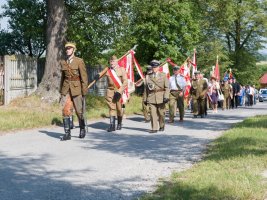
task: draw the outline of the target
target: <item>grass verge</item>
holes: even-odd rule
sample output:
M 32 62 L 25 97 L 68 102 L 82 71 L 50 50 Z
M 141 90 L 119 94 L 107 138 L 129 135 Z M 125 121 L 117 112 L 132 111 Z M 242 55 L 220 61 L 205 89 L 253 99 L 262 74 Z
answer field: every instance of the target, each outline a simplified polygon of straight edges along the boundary
M 263 172 L 267 170 L 267 116 L 256 116 L 258 117 L 249 118 L 242 122 L 237 124 L 234 128 L 226 132 L 223 136 L 219 138 L 210 145 L 207 153 L 204 159 L 189 170 L 183 172 L 175 173 L 174 172 L 169 181 L 162 181 L 159 185 L 157 190 L 152 194 L 145 195 L 142 199 L 145 200 L 157 200 L 161 199 L 168 200 L 215 200 L 219 199 L 226 200 L 260 200 L 267 199 L 267 179 L 263 177 Z
M 62 123 L 61 107 L 58 103 L 52 104 L 48 104 L 41 101 L 39 97 L 35 96 L 29 96 L 31 97 L 19 98 L 15 100 L 9 105 L 0 107 L 0 133 L 22 129 L 42 127 L 52 125 L 61 125 Z M 90 120 L 109 116 L 108 112 L 108 108 L 105 101 L 104 97 L 95 96 L 91 95 L 87 95 L 86 100 L 86 114 L 88 119 Z M 129 115 L 136 113 L 141 113 L 141 97 L 135 96 L 133 95 L 130 100 L 126 105 L 126 114 Z

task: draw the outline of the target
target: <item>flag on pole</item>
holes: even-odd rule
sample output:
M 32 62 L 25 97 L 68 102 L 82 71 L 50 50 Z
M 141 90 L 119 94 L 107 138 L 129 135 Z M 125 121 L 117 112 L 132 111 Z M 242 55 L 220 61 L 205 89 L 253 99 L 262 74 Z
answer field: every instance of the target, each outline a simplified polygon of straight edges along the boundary
M 159 69 L 160 72 L 164 72 L 169 80 L 170 76 L 169 66 L 168 62 L 164 62 L 166 63 L 162 63 L 164 64 L 160 66 Z
M 194 74 L 196 70 L 197 72 L 197 67 L 196 54 L 196 49 L 194 49 L 194 52 L 191 64 L 192 64 L 192 77 Z
M 212 74 L 216 77 L 217 81 L 220 81 L 220 76 L 219 67 L 218 60 L 218 56 L 217 54 L 216 65 L 214 70 L 214 74 Z
M 143 80 L 144 76 L 144 75 L 141 68 L 134 55 L 136 53 L 132 50 L 130 50 L 118 60 L 118 64 L 119 66 L 124 68 L 126 72 L 128 81 L 128 85 L 126 89 L 124 91 L 122 95 L 122 102 L 124 103 L 128 102 L 127 101 L 130 97 L 130 93 L 134 92 L 135 91 L 134 76 L 134 65 L 136 68 L 138 73 Z
M 180 72 L 185 78 L 187 84 L 185 88 L 184 98 L 187 98 L 190 92 L 191 85 L 190 78 L 190 69 L 188 65 L 189 65 L 187 61 L 180 67 Z

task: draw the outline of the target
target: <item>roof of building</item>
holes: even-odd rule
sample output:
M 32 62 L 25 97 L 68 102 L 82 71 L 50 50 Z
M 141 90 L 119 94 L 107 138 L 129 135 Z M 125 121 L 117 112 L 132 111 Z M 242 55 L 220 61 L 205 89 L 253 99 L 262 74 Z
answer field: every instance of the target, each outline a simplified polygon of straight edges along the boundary
M 267 73 L 265 73 L 260 79 L 260 83 L 263 84 L 267 84 Z

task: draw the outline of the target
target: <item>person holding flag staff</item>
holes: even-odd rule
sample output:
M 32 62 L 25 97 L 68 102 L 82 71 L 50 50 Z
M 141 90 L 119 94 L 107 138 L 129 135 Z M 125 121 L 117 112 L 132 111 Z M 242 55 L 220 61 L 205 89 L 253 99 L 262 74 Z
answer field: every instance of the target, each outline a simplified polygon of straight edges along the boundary
M 123 111 L 122 108 L 122 95 L 128 84 L 128 81 L 125 69 L 124 68 L 119 66 L 117 57 L 114 55 L 110 58 L 109 62 L 110 66 L 105 75 L 106 75 L 107 79 L 107 84 L 108 84 L 105 98 L 109 109 L 110 121 L 110 125 L 107 131 L 110 132 L 117 130 L 121 130 L 122 126 Z M 96 81 L 100 78 L 100 74 L 97 74 L 94 79 Z M 117 128 L 115 127 L 116 121 L 116 116 L 117 114 L 118 125 L 117 123 Z
M 144 91 L 144 97 L 143 99 L 144 103 L 149 105 L 151 113 L 151 123 L 152 129 L 148 132 L 152 133 L 156 133 L 159 129 L 159 131 L 164 131 L 165 125 L 165 104 L 168 103 L 169 99 L 169 82 L 167 77 L 165 73 L 159 71 L 160 62 L 156 60 L 153 60 L 149 63 L 151 64 L 153 73 L 149 74 L 146 78 L 146 87 Z
M 60 62 L 61 65 L 62 77 L 60 88 L 61 96 L 61 102 L 63 105 L 63 122 L 65 134 L 60 140 L 71 140 L 71 119 L 73 108 L 74 106 L 79 121 L 80 131 L 79 138 L 84 138 L 86 134 L 84 114 L 85 110 L 84 105 L 85 96 L 87 93 L 88 80 L 86 68 L 83 59 L 79 58 L 75 56 L 76 44 L 68 41 L 65 45 L 66 59 Z
M 179 73 L 179 69 L 181 69 L 177 66 L 174 66 L 173 69 L 173 75 L 170 77 L 169 82 L 170 95 L 169 96 L 170 101 L 169 104 L 169 119 L 168 123 L 174 123 L 174 118 L 176 113 L 177 107 L 178 106 L 180 118 L 179 122 L 183 122 L 184 116 L 184 91 L 187 83 L 186 82 L 185 78 Z

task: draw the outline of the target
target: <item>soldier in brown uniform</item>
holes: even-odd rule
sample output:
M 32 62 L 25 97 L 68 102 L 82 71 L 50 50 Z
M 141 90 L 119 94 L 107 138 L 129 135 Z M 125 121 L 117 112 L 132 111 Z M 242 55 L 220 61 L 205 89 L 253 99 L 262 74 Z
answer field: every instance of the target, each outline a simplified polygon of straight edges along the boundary
M 110 66 L 108 71 L 106 74 L 108 84 L 107 88 L 106 97 L 105 97 L 107 104 L 109 108 L 110 121 L 110 125 L 108 129 L 107 130 L 108 132 L 115 131 L 115 120 L 117 114 L 118 123 L 117 126 L 117 130 L 121 130 L 122 126 L 122 122 L 123 114 L 121 98 L 124 91 L 128 84 L 127 76 L 126 72 L 124 68 L 119 66 L 117 57 L 115 55 L 110 58 Z M 98 80 L 100 76 L 98 73 L 93 80 Z M 119 81 L 120 85 L 117 84 Z
M 232 87 L 228 82 L 228 78 L 224 78 L 224 83 L 222 87 L 222 93 L 224 94 L 223 109 L 230 109 L 231 95 L 232 91 Z
M 73 115 L 72 110 L 74 106 L 76 113 L 79 120 L 80 131 L 79 138 L 84 138 L 86 134 L 85 127 L 84 110 L 83 103 L 85 96 L 87 93 L 88 80 L 86 68 L 83 59 L 79 58 L 74 55 L 77 46 L 73 43 L 69 42 L 65 44 L 66 55 L 66 59 L 61 61 L 62 80 L 61 83 L 61 92 L 63 104 L 64 105 L 63 112 L 63 120 L 65 135 L 60 139 L 65 140 L 71 140 L 71 124 L 70 117 Z
M 192 85 L 190 91 L 191 97 L 192 95 L 193 105 L 193 112 L 194 118 L 197 118 L 197 115 L 200 115 L 202 119 L 203 118 L 205 113 L 205 100 L 208 88 L 207 82 L 205 80 L 201 79 L 200 78 L 200 73 L 201 72 L 197 71 L 195 73 L 195 79 L 192 80 Z
M 151 124 L 152 128 L 149 133 L 155 133 L 159 130 L 160 131 L 164 131 L 165 123 L 165 104 L 168 103 L 169 99 L 169 82 L 167 77 L 165 73 L 161 72 L 159 72 L 159 68 L 160 62 L 156 60 L 153 60 L 149 63 L 152 67 L 153 73 L 149 74 L 146 78 L 146 87 L 144 91 L 144 96 L 143 100 L 145 104 L 149 104 L 151 115 Z M 158 130 L 158 123 L 160 128 Z

